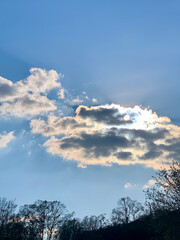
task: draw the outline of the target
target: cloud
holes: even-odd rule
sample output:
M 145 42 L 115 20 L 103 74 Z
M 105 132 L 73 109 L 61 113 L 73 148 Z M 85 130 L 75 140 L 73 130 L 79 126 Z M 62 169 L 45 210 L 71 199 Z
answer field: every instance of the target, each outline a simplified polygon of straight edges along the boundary
M 139 187 L 139 185 L 130 183 L 131 182 L 128 182 L 124 184 L 124 188 L 127 189 L 136 189 L 134 188 L 138 189 Z
M 59 99 L 64 99 L 65 97 L 65 89 L 63 88 L 61 88 L 58 93 Z
M 89 100 L 89 97 L 87 96 L 85 96 L 85 99 Z
M 93 97 L 92 102 L 96 103 L 97 101 L 98 100 L 94 98 Z
M 89 108 L 85 106 L 81 106 L 77 111 L 78 116 L 85 119 L 92 119 L 92 120 L 100 123 L 100 122 L 104 123 L 108 125 L 115 125 L 126 124 L 131 122 L 131 120 L 126 121 L 124 118 L 125 114 L 120 114 L 118 108 L 108 108 L 103 106 L 101 107 L 97 107 Z
M 124 152 L 118 152 L 113 155 L 115 156 L 119 159 L 130 159 L 132 155 L 132 153 L 131 152 L 127 152 L 123 151 Z
M 150 186 L 155 185 L 156 181 L 157 180 L 151 179 L 148 181 L 148 183 Z
M 126 183 L 125 185 L 124 183 L 124 188 L 127 189 L 131 187 L 133 185 L 130 183 Z
M 84 101 L 78 97 L 72 100 L 73 104 L 78 105 Z
M 29 115 L 36 115 L 47 112 L 56 110 L 57 108 L 55 105 L 54 101 L 50 101 L 46 96 L 38 96 L 28 95 L 19 99 L 14 102 L 8 103 L 8 102 L 1 105 L 0 110 L 2 114 L 6 114 L 9 113 L 9 114 L 17 117 L 21 117 Z
M 88 126 L 85 122 L 83 122 L 78 120 L 78 119 L 71 117 L 62 117 L 63 118 L 61 118 L 53 115 L 49 116 L 47 124 L 44 120 L 40 119 L 35 119 L 31 120 L 30 125 L 32 129 L 32 132 L 38 134 L 38 133 L 43 135 L 44 136 L 49 136 L 65 134 L 67 135 L 77 131 L 82 130 L 89 127 Z
M 56 110 L 57 108 L 55 104 L 55 101 L 51 100 L 47 97 L 47 93 L 51 90 L 57 88 L 61 88 L 61 83 L 57 81 L 59 80 L 60 76 L 57 72 L 53 70 L 47 71 L 43 69 L 37 68 L 30 68 L 30 76 L 23 80 L 21 80 L 15 83 L 0 76 L 0 114 L 7 114 L 12 115 L 18 117 L 23 117 L 27 115 L 36 115 Z
M 96 165 L 110 166 L 113 164 L 125 165 L 136 164 L 141 164 L 147 167 L 151 167 L 158 169 L 162 164 L 169 164 L 174 156 L 178 155 L 180 151 L 180 127 L 172 124 L 168 117 L 159 116 L 150 109 L 144 109 L 139 106 L 131 107 L 124 107 L 117 104 L 111 104 L 109 105 L 104 105 L 88 107 L 86 106 L 80 106 L 76 109 L 75 116 L 69 117 L 65 117 L 49 116 L 47 122 L 39 118 L 31 121 L 30 125 L 33 133 L 49 137 L 44 145 L 49 153 L 59 155 L 67 160 L 72 160 L 77 162 L 79 166 Z
M 10 142 L 15 138 L 13 134 L 14 134 L 14 132 L 10 132 L 8 133 L 0 134 L 0 148 L 6 148 L 9 142 Z
M 143 189 L 146 189 L 156 184 L 156 180 L 152 179 L 150 179 L 143 187 Z

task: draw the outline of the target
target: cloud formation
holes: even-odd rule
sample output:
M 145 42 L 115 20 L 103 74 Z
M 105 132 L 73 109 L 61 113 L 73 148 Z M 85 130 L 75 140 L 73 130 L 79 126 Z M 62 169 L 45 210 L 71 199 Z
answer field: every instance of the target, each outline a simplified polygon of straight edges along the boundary
M 43 69 L 37 68 L 30 68 L 30 76 L 23 80 L 21 80 L 15 83 L 0 76 L 0 114 L 7 114 L 12 115 L 18 117 L 23 117 L 27 115 L 36 115 L 51 111 L 57 110 L 56 104 L 55 106 L 55 101 L 51 100 L 47 97 L 47 93 L 51 90 L 57 88 L 61 89 L 61 83 L 57 81 L 59 80 L 60 76 L 57 72 L 53 70 L 47 71 Z
M 0 148 L 6 148 L 9 142 L 10 142 L 15 138 L 13 134 L 13 132 L 8 132 L 10 133 L 6 133 L 0 134 Z
M 180 127 L 172 124 L 169 118 L 159 116 L 150 109 L 144 109 L 138 106 L 132 107 L 125 107 L 115 104 L 110 105 L 92 106 L 93 107 L 79 106 L 76 110 L 74 117 L 63 117 L 49 116 L 47 122 L 41 119 L 33 119 L 30 124 L 33 134 L 41 134 L 46 137 L 50 137 L 44 144 L 44 145 L 49 153 L 59 155 L 65 159 L 75 161 L 82 167 L 89 165 L 99 165 L 110 166 L 113 164 L 125 165 L 134 164 L 142 164 L 148 167 L 152 167 L 158 169 L 162 164 L 168 164 L 175 156 L 180 156 Z

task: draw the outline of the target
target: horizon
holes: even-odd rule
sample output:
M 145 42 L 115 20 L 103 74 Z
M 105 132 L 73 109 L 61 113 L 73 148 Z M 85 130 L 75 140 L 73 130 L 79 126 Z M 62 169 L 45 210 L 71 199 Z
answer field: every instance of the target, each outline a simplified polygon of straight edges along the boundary
M 55 200 L 63 202 L 69 211 L 75 211 L 77 217 L 82 218 L 87 215 L 109 214 L 120 198 L 128 196 L 143 203 L 145 199 L 143 189 L 154 185 L 152 177 L 161 166 L 167 166 L 174 160 L 180 163 L 180 117 L 179 104 L 180 100 L 179 61 L 180 57 L 179 40 L 180 36 L 179 25 L 179 1 L 170 2 L 166 1 L 153 1 L 148 3 L 141 0 L 136 2 L 114 1 L 90 1 L 74 0 L 51 1 L 45 0 L 26 2 L 7 0 L 0 3 L 2 11 L 0 18 L 0 27 L 2 35 L 0 43 L 0 196 L 9 199 L 16 199 L 18 206 L 31 203 L 39 199 L 51 201 Z

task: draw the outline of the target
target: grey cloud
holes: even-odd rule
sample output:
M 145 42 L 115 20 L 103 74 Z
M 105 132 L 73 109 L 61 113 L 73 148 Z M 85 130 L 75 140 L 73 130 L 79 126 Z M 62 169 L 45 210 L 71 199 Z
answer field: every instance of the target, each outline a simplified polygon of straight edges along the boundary
M 30 124 L 33 133 L 39 133 L 45 136 L 52 136 L 66 134 L 72 134 L 72 131 L 76 130 L 79 131 L 83 129 L 87 129 L 89 126 L 84 122 L 80 122 L 75 119 L 77 118 L 69 117 L 59 118 L 55 116 L 51 115 L 50 117 L 49 115 L 48 121 L 46 124 L 45 121 L 40 119 L 35 119 L 31 120 Z
M 1 97 L 7 96 L 11 96 L 15 95 L 15 91 L 16 92 L 14 88 L 11 86 L 7 84 L 0 84 L 0 93 Z
M 162 151 L 155 151 L 151 150 L 149 151 L 139 158 L 146 160 L 149 159 L 154 159 L 158 157 L 162 154 Z
M 118 130 L 115 128 L 106 131 L 106 133 L 101 133 L 97 132 L 92 134 L 88 134 L 84 132 L 79 134 L 79 136 L 73 137 L 63 138 L 61 142 L 60 148 L 64 149 L 77 148 L 82 148 L 85 153 L 92 155 L 96 157 L 105 156 L 109 156 L 115 152 L 120 148 L 123 149 L 129 148 L 133 148 L 137 149 L 140 148 L 141 144 L 145 144 L 148 152 L 143 155 L 142 159 L 152 159 L 156 158 L 161 155 L 161 151 L 153 151 L 152 148 L 155 149 L 159 146 L 154 143 L 154 140 L 160 139 L 165 135 L 166 131 L 159 129 L 154 132 L 142 130 L 136 130 L 124 129 Z M 117 158 L 126 159 L 132 154 L 130 153 L 119 152 L 114 154 Z M 125 136 L 125 133 L 131 133 L 132 137 L 128 140 Z
M 8 102 L 2 103 L 0 107 L 0 112 L 3 114 L 9 114 L 18 117 L 22 117 L 28 115 L 38 115 L 38 114 L 56 110 L 56 106 L 55 106 L 53 101 L 49 100 L 47 97 L 43 96 L 38 96 L 36 97 L 32 95 L 28 95 L 10 103 Z
M 86 156 L 90 155 L 94 157 L 107 156 L 105 157 L 109 156 L 115 151 L 119 148 L 126 148 L 130 146 L 130 142 L 124 137 L 120 136 L 118 136 L 113 132 L 112 131 L 105 134 L 98 133 L 98 132 L 93 134 L 81 133 L 79 137 L 74 137 L 62 138 L 60 148 L 64 149 L 77 148 L 83 148 L 83 150 Z
M 133 135 L 136 139 L 138 138 L 143 139 L 150 142 L 150 141 L 154 141 L 156 140 L 165 138 L 165 136 L 168 132 L 169 131 L 165 129 L 155 128 L 157 129 L 149 130 L 133 129 L 120 129 L 119 132 L 126 134 Z
M 118 152 L 115 154 L 113 155 L 115 156 L 119 159 L 125 159 L 123 160 L 130 159 L 132 157 L 132 153 L 130 152 Z
M 180 162 L 180 151 L 176 151 L 178 152 L 175 152 L 168 154 L 167 158 L 170 159 Z
M 38 98 L 31 98 L 30 96 L 26 96 L 24 97 L 19 100 L 20 104 L 26 108 L 30 109 L 35 106 L 42 108 L 48 107 L 47 104 L 47 102 L 41 101 L 40 102 Z
M 169 152 L 168 157 L 169 158 L 179 161 L 180 161 L 180 138 L 174 138 L 172 139 L 168 140 L 170 141 L 165 141 L 171 144 L 160 144 L 159 147 L 160 149 L 165 151 L 168 152 Z
M 179 152 L 180 154 L 180 138 L 176 138 L 178 139 L 173 139 L 173 143 L 171 144 L 166 144 L 168 145 L 163 144 L 159 145 L 160 148 L 167 151 L 172 152 Z
M 84 119 L 89 118 L 95 121 L 100 123 L 101 122 L 108 125 L 119 125 L 132 123 L 132 120 L 125 121 L 124 118 L 125 114 L 120 114 L 118 109 L 116 108 L 107 108 L 101 107 L 97 108 L 87 109 L 86 107 L 80 106 L 78 110 L 78 116 L 84 118 Z
M 77 122 L 78 121 L 73 118 L 67 118 L 69 117 L 65 118 L 61 121 L 57 121 L 55 124 L 56 126 L 54 127 L 58 127 L 59 124 L 61 127 L 67 128 L 65 127 L 79 128 L 84 127 L 82 128 L 86 127 L 86 124 L 85 123 L 81 123 Z

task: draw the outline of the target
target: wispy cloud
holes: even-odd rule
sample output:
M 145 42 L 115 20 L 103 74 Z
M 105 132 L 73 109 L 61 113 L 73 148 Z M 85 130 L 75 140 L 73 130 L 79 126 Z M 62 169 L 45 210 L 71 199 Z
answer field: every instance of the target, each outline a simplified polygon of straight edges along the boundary
M 74 99 L 73 100 L 72 102 L 74 103 L 72 104 L 79 105 L 84 101 L 78 97 Z
M 148 167 L 159 168 L 162 163 L 167 164 L 176 156 L 176 160 L 180 160 L 180 127 L 172 124 L 169 118 L 165 117 L 159 116 L 150 109 L 144 109 L 138 106 L 132 107 L 125 107 L 116 104 L 104 105 L 88 107 L 86 106 L 80 106 L 76 109 L 76 113 L 74 117 L 63 117 L 49 116 L 47 123 L 41 119 L 33 119 L 30 124 L 33 133 L 42 135 L 50 138 L 44 143 L 44 145 L 49 153 L 59 155 L 68 160 L 75 160 L 79 165 L 84 167 L 88 165 L 99 165 L 110 166 L 113 164 L 125 165 L 134 164 L 142 164 Z

